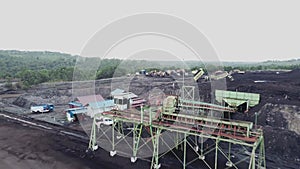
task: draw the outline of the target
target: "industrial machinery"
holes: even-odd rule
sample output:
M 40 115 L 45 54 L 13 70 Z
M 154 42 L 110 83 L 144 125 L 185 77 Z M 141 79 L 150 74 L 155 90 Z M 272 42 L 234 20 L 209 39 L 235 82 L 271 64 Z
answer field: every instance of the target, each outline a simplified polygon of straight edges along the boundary
M 181 96 L 171 95 L 165 97 L 162 104 L 153 106 L 143 107 L 139 109 L 115 110 L 108 111 L 95 115 L 91 129 L 89 149 L 95 151 L 100 143 L 100 147 L 106 147 L 111 156 L 117 155 L 125 155 L 131 157 L 131 162 L 135 162 L 138 158 L 151 159 L 151 164 L 150 168 L 160 168 L 163 161 L 162 157 L 168 154 L 173 154 L 180 163 L 183 169 L 195 162 L 202 168 L 247 168 L 251 169 L 262 168 L 266 168 L 263 131 L 260 127 L 256 126 L 251 122 L 222 119 L 221 116 L 214 116 L 214 114 L 221 114 L 225 112 L 235 113 L 235 108 L 232 108 L 198 101 L 185 97 L 183 93 Z M 112 125 L 102 127 L 97 130 L 96 119 L 100 117 L 112 119 Z M 189 96 L 193 96 L 194 87 L 184 85 L 182 91 L 189 90 L 192 94 Z
M 242 92 L 232 91 L 216 90 L 215 92 L 216 100 L 221 103 L 224 102 L 230 106 L 233 107 L 237 108 L 239 106 L 243 104 L 246 104 L 246 111 L 250 110 L 249 109 L 249 107 L 253 107 L 257 105 L 259 102 L 260 98 L 260 94 L 254 93 L 250 93 Z

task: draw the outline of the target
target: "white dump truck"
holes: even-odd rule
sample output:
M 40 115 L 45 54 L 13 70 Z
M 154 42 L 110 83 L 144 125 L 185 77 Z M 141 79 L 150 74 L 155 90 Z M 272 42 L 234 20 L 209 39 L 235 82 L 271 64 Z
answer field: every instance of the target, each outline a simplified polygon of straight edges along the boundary
M 43 105 L 31 106 L 31 112 L 34 113 L 41 113 L 50 112 L 54 110 L 54 105 L 52 104 L 41 104 Z

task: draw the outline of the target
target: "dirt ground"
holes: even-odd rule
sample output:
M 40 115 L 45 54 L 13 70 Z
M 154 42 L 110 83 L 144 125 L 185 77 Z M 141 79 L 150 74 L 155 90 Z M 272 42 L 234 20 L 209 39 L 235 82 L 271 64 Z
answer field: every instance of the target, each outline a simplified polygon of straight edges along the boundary
M 298 168 L 300 165 L 300 134 L 299 136 L 300 127 L 300 70 L 295 70 L 291 72 L 256 72 L 234 75 L 234 81 L 227 81 L 228 90 L 236 90 L 246 92 L 259 93 L 261 96 L 261 100 L 259 104 L 251 109 L 248 113 L 237 113 L 232 117 L 235 119 L 245 120 L 255 122 L 255 112 L 258 112 L 258 124 L 264 127 L 265 146 L 266 150 L 266 156 L 269 160 L 269 165 L 271 164 L 275 168 Z M 256 83 L 253 81 L 260 81 L 266 81 L 264 82 Z
M 57 169 L 64 168 L 68 169 L 75 168 L 84 168 L 82 169 L 88 168 L 83 164 L 82 164 L 80 159 L 71 153 L 75 151 L 78 151 L 78 149 L 72 150 L 64 149 L 59 147 L 63 146 L 63 142 L 70 144 L 72 141 L 62 137 L 59 138 L 50 133 L 32 128 L 29 128 L 20 124 L 16 124 L 5 120 L 6 119 L 0 119 L 0 160 L 0 168 L 7 169 L 22 169 L 39 168 L 42 166 L 47 169 L 53 168 Z
M 258 125 L 263 126 L 264 132 L 267 163 L 267 168 L 299 168 L 300 164 L 300 77 L 300 70 L 296 70 L 289 72 L 276 72 L 272 71 L 264 72 L 247 72 L 244 74 L 233 74 L 234 81 L 227 79 L 227 90 L 244 92 L 259 93 L 261 96 L 260 104 L 250 109 L 248 113 L 239 112 L 232 115 L 233 119 L 245 120 L 255 122 L 255 112 L 258 112 Z M 107 169 L 112 168 L 149 168 L 149 163 L 145 161 L 140 161 L 135 165 L 130 164 L 130 159 L 119 157 L 113 158 L 109 157 L 108 152 L 100 151 L 94 158 L 90 158 L 85 152 L 88 143 L 86 143 L 56 134 L 25 127 L 19 124 L 17 125 L 0 118 L 0 168 L 41 168 L 37 166 L 45 168 L 103 168 Z M 0 98 L 0 111 L 17 113 L 23 115 L 30 114 L 28 112 L 30 105 L 42 102 L 51 102 L 61 108 L 53 116 L 60 117 L 67 104 L 72 98 L 72 83 L 58 83 L 56 84 L 42 84 L 33 88 L 25 93 L 21 91 L 22 96 L 18 97 L 15 92 L 2 90 L 1 95 L 6 95 Z M 130 86 L 135 94 L 142 95 L 144 91 L 150 91 L 156 87 L 167 93 L 171 93 L 172 83 L 165 79 L 167 83 L 161 84 L 157 78 L 145 78 L 143 79 L 133 79 Z M 210 101 L 210 84 L 206 82 L 198 83 L 200 93 L 203 101 Z M 99 82 L 95 91 L 106 97 L 110 91 L 109 81 Z M 45 118 L 38 115 L 28 115 L 34 118 Z M 71 128 L 76 128 L 73 123 Z M 147 84 L 151 83 L 150 88 Z M 8 94 L 12 94 L 10 98 Z
M 96 154 L 86 153 L 88 142 L 86 141 L 75 139 L 57 134 L 56 132 L 46 131 L 32 127 L 0 117 L 0 169 L 38 169 L 42 168 L 47 169 L 113 169 L 117 168 L 121 169 L 130 168 L 135 169 L 150 165 L 148 162 L 139 160 L 134 166 L 128 158 L 124 158 L 117 156 L 113 158 L 109 156 L 109 153 L 103 150 L 99 149 Z

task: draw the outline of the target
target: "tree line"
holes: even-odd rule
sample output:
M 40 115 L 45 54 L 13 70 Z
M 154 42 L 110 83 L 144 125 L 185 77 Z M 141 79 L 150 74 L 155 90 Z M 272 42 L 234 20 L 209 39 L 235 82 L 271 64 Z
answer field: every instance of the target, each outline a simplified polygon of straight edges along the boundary
M 29 88 L 30 86 L 46 82 L 66 81 L 70 81 L 79 79 L 80 80 L 90 80 L 117 77 L 138 72 L 143 69 L 148 70 L 154 69 L 159 70 L 175 69 L 180 68 L 181 62 L 162 62 L 139 60 L 102 59 L 96 58 L 85 58 L 78 56 L 74 56 L 67 54 L 55 52 L 34 52 L 10 50 L 0 50 L 0 80 L 6 80 L 6 86 L 13 88 Z M 222 69 L 228 71 L 236 69 L 247 71 L 250 70 L 275 70 L 280 69 L 291 70 L 300 68 L 300 59 L 296 59 L 288 61 L 270 61 L 253 64 L 240 64 L 234 63 L 230 64 L 226 63 L 224 67 L 214 68 L 208 64 L 206 66 L 200 62 L 186 62 L 189 67 L 193 70 L 201 68 L 206 69 L 213 68 L 213 70 Z M 12 86 L 12 79 L 19 79 L 19 82 Z M 81 65 L 76 65 L 76 61 L 80 61 Z M 90 71 L 92 70 L 96 70 L 96 72 Z

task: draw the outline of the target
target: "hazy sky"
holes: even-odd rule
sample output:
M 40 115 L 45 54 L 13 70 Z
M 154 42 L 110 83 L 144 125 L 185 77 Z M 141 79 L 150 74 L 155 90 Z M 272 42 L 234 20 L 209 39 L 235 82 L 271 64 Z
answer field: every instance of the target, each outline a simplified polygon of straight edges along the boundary
M 238 0 L 232 1 L 176 1 L 172 0 L 144 1 L 109 1 L 104 2 L 94 1 L 80 1 L 80 2 L 56 0 L 47 1 L 33 0 L 20 1 L 12 0 L 0 1 L 0 49 L 37 50 L 43 50 L 56 51 L 79 55 L 83 47 L 87 42 L 96 32 L 109 23 L 122 17 L 134 14 L 146 12 L 157 12 L 174 15 L 184 19 L 195 26 L 204 33 L 216 49 L 221 60 L 226 61 L 242 61 L 281 60 L 293 58 L 300 58 L 300 30 L 299 17 L 300 19 L 299 1 L 274 1 L 276 0 L 264 1 L 260 0 L 247 2 Z

